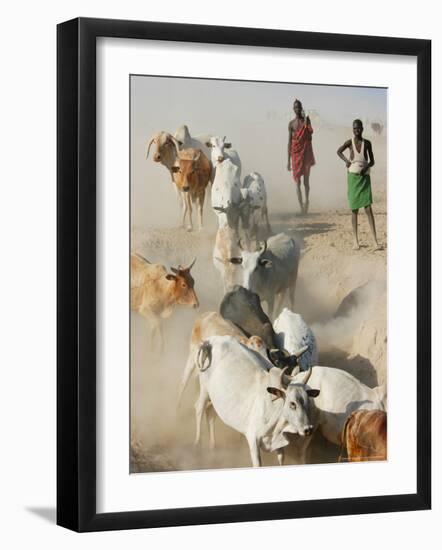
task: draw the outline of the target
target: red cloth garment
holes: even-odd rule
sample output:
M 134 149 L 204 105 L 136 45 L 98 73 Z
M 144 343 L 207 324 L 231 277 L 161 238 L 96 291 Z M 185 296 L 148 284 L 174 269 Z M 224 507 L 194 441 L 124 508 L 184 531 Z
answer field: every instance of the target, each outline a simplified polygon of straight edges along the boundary
M 291 148 L 291 164 L 293 177 L 295 182 L 299 183 L 301 176 L 309 172 L 311 166 L 315 165 L 315 160 L 312 145 L 312 136 L 313 130 L 311 125 L 304 124 L 292 135 Z

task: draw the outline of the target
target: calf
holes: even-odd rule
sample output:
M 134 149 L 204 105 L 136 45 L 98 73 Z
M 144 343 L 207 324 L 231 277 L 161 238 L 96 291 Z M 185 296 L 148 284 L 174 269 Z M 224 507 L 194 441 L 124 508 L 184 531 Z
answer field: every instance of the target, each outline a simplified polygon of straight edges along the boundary
M 163 348 L 164 340 L 160 319 L 170 316 L 175 305 L 185 305 L 196 308 L 199 304 L 194 288 L 194 280 L 190 273 L 195 260 L 187 267 L 171 268 L 172 273 L 168 273 L 163 265 L 151 263 L 140 255 L 131 254 L 131 309 L 149 320 L 151 325 L 151 340 L 157 331 L 159 335 L 161 348 Z
M 283 372 L 275 367 L 269 371 L 261 364 L 267 360 L 248 349 L 231 336 L 213 336 L 204 342 L 199 351 L 197 360 L 200 382 L 200 395 L 195 406 L 196 412 L 197 441 L 199 441 L 202 416 L 205 411 L 212 431 L 216 413 L 226 425 L 243 434 L 247 441 L 249 447 L 252 465 L 256 467 L 261 466 L 261 449 L 269 451 L 277 451 L 280 465 L 283 459 L 283 448 L 289 444 L 287 433 L 297 434 L 301 439 L 307 439 L 314 431 L 315 423 L 313 398 L 319 396 L 319 391 L 307 387 L 302 381 L 288 384 L 286 388 L 282 387 Z
M 281 233 L 271 237 L 261 245 L 254 252 L 241 248 L 241 256 L 230 258 L 231 263 L 241 266 L 243 271 L 243 287 L 259 294 L 262 301 L 266 301 L 268 305 L 268 314 L 270 318 L 273 314 L 275 297 L 279 296 L 279 303 L 276 309 L 279 310 L 283 302 L 286 291 L 289 291 L 291 309 L 294 309 L 294 298 L 300 255 L 300 246 L 296 241 L 284 233 Z
M 261 221 L 265 221 L 268 236 L 271 232 L 271 229 L 268 216 L 267 203 L 267 195 L 264 181 L 261 175 L 257 172 L 253 172 L 244 178 L 243 184 L 241 190 L 242 201 L 240 207 L 240 217 L 242 226 L 249 243 L 253 240 L 258 241 L 259 226 Z
M 355 411 L 349 415 L 344 425 L 342 436 L 342 450 L 340 459 L 341 461 L 345 450 L 349 461 L 354 462 L 360 461 L 386 460 L 387 454 L 387 416 L 386 412 L 379 410 L 366 410 L 363 409 Z
M 183 206 L 183 212 L 182 223 L 184 228 L 187 214 L 189 219 L 188 229 L 193 230 L 192 213 L 192 203 L 198 202 L 199 220 L 199 227 L 201 230 L 203 223 L 203 208 L 205 196 L 205 191 L 210 179 L 211 167 L 210 163 L 208 159 L 200 149 L 189 148 L 179 151 L 176 163 L 172 168 L 174 182 L 181 193 Z
M 226 142 L 226 137 L 221 138 L 217 136 L 212 136 L 207 140 L 205 144 L 211 152 L 211 161 L 214 169 L 226 160 L 230 160 L 238 169 L 239 178 L 241 175 L 241 161 L 238 154 L 236 150 L 231 149 L 231 143 Z

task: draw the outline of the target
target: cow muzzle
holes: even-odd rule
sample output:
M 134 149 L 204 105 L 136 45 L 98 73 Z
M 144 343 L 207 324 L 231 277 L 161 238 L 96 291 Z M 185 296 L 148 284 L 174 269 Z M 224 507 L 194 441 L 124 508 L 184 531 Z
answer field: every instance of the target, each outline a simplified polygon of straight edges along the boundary
M 224 157 L 222 156 L 218 156 L 217 161 L 219 162 L 217 163 L 222 163 L 224 159 Z
M 160 162 L 161 158 L 161 155 L 157 153 L 157 155 L 156 153 L 153 157 L 153 160 L 156 162 Z
M 311 436 L 313 432 L 313 426 L 311 425 L 304 428 L 304 432 L 303 435 L 306 436 Z

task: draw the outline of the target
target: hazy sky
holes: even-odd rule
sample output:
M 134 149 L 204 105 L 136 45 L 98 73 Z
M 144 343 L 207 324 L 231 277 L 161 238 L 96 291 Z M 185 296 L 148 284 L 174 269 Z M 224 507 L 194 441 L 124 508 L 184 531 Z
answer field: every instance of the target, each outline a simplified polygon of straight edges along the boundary
M 293 116 L 292 105 L 295 98 L 301 99 L 305 110 L 316 110 L 322 120 L 318 127 L 314 128 L 313 145 L 317 163 L 311 175 L 312 195 L 327 178 L 327 192 L 337 198 L 336 205 L 345 200 L 341 179 L 345 178 L 342 161 L 336 157 L 336 150 L 346 138 L 351 137 L 351 123 L 354 118 L 381 120 L 385 125 L 387 118 L 387 90 L 376 88 L 346 87 L 320 85 L 252 82 L 140 76 L 131 76 L 131 122 L 132 216 L 135 225 L 145 225 L 148 217 L 152 222 L 163 221 L 163 216 L 158 216 L 158 207 L 151 208 L 152 199 L 159 197 L 165 201 L 172 198 L 174 213 L 177 207 L 169 176 L 165 168 L 145 158 L 147 142 L 154 133 L 164 130 L 174 133 L 177 127 L 187 123 L 192 135 L 201 133 L 226 136 L 240 155 L 243 166 L 243 176 L 253 170 L 261 172 L 270 190 L 273 186 L 275 200 L 283 199 L 288 192 L 291 201 L 294 187 L 287 169 L 287 124 Z M 385 156 L 385 150 L 381 151 L 373 151 Z

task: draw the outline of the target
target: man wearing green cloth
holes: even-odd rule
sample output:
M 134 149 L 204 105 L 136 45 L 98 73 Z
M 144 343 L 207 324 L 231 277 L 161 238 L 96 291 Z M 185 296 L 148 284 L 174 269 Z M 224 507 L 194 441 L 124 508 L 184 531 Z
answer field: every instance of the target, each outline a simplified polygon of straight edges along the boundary
M 373 201 L 372 196 L 370 173 L 370 168 L 375 164 L 371 141 L 362 138 L 363 128 L 362 120 L 357 119 L 353 121 L 353 131 L 354 137 L 346 141 L 337 151 L 338 156 L 345 162 L 347 169 L 348 193 L 348 200 L 350 208 L 352 211 L 352 224 L 354 240 L 353 250 L 360 249 L 358 237 L 358 214 L 359 208 L 365 208 L 375 245 L 375 250 L 380 250 L 382 249 L 377 240 L 375 224 L 373 213 L 371 205 Z M 348 148 L 350 151 L 350 157 L 349 159 L 342 153 Z

